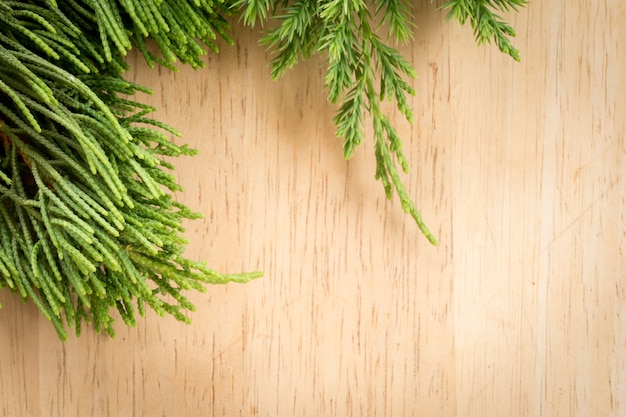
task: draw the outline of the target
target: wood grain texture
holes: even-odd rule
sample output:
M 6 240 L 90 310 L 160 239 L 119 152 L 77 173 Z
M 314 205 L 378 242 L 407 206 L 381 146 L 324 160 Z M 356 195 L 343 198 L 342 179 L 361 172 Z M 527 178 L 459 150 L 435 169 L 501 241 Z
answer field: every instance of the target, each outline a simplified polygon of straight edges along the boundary
M 159 108 L 156 116 L 182 130 L 182 141 L 198 149 L 199 156 L 177 161 L 177 174 L 186 191 L 177 197 L 206 216 L 188 224 L 189 255 L 225 272 L 262 269 L 266 277 L 248 284 L 219 286 L 191 296 L 197 307 L 191 326 L 149 315 L 132 330 L 119 326 L 116 340 L 87 331 L 63 344 L 32 304 L 22 304 L 11 292 L 0 291 L 0 415 L 13 417 L 134 416 L 383 416 L 388 417 L 621 416 L 626 413 L 626 155 L 625 142 L 626 60 L 617 47 L 626 44 L 626 8 L 620 0 L 573 3 L 556 0 L 533 3 L 511 17 L 523 61 L 517 64 L 492 47 L 476 47 L 469 28 L 446 22 L 429 1 L 415 2 L 417 28 L 414 41 L 402 49 L 417 68 L 414 126 L 395 116 L 412 169 L 405 181 L 441 244 L 432 248 L 396 202 L 385 201 L 381 185 L 374 181 L 373 146 L 365 143 L 346 164 L 332 122 L 334 108 L 326 104 L 320 60 L 306 63 L 277 82 L 268 79 L 267 54 L 259 45 L 255 31 L 236 29 L 237 45 L 207 57 L 207 68 L 196 72 L 183 67 L 177 75 L 162 69 L 148 70 L 137 56 L 130 56 L 130 78 L 155 90 L 146 100 Z

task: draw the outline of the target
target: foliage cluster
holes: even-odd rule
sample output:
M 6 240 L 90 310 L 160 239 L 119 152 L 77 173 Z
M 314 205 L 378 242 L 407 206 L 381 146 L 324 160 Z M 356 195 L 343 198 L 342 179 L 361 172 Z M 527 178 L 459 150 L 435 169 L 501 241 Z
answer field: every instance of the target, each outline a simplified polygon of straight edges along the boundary
M 377 164 L 376 177 L 381 180 L 388 198 L 396 192 L 405 211 L 411 214 L 428 240 L 436 244 L 401 180 L 399 170 L 409 170 L 400 139 L 390 119 L 380 108 L 383 100 L 391 99 L 410 122 L 413 116 L 406 96 L 415 94 L 409 80 L 416 75 L 411 65 L 391 43 L 409 41 L 412 34 L 411 6 L 402 0 L 123 0 L 74 0 L 18 1 L 0 0 L 0 287 L 7 287 L 34 302 L 64 340 L 70 325 L 78 334 L 84 321 L 113 336 L 113 310 L 129 325 L 134 325 L 136 313 L 144 314 L 146 305 L 160 313 L 188 322 L 185 312 L 194 308 L 182 292 L 190 289 L 203 291 L 206 283 L 246 282 L 260 273 L 225 275 L 184 257 L 183 220 L 200 216 L 173 199 L 172 192 L 180 190 L 167 158 L 194 154 L 193 150 L 168 140 L 176 130 L 148 116 L 155 109 L 132 99 L 133 93 L 150 91 L 122 78 L 128 67 L 123 58 L 132 47 L 140 51 L 151 66 L 157 64 L 176 70 L 176 62 L 202 68 L 202 54 L 218 50 L 218 38 L 231 44 L 229 16 L 236 14 L 248 25 L 268 22 L 262 42 L 275 52 L 270 69 L 276 79 L 301 60 L 320 53 L 325 59 L 328 100 L 339 105 L 335 120 L 347 159 L 364 139 L 364 115 L 371 115 Z M 523 6 L 523 0 L 449 0 L 441 6 L 462 23 L 469 19 L 478 42 L 494 41 L 502 51 L 520 59 L 508 38 L 515 34 L 497 13 Z M 155 42 L 159 53 L 152 52 L 146 43 Z

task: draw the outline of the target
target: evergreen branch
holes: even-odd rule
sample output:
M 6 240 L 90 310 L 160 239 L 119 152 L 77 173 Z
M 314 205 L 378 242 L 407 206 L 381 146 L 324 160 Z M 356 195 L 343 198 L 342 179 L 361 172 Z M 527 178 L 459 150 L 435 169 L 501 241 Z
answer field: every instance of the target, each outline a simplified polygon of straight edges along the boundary
M 370 6 L 363 0 L 330 0 L 322 1 L 300 0 L 287 3 L 277 2 L 273 4 L 279 24 L 268 31 L 261 42 L 275 50 L 276 54 L 272 60 L 271 76 L 276 79 L 301 60 L 317 52 L 325 57 L 327 69 L 324 84 L 328 91 L 328 100 L 332 103 L 341 102 L 334 120 L 337 127 L 337 135 L 344 140 L 343 151 L 346 160 L 351 157 L 364 138 L 364 114 L 368 113 L 372 118 L 377 161 L 376 178 L 382 181 L 387 198 L 392 198 L 394 190 L 400 199 L 403 209 L 413 217 L 419 228 L 431 243 L 436 244 L 436 240 L 426 226 L 398 174 L 398 163 L 403 171 L 408 172 L 408 164 L 402 152 L 400 141 L 395 129 L 380 108 L 381 101 L 388 98 L 396 101 L 397 108 L 410 123 L 414 118 L 406 96 L 416 94 L 405 78 L 414 78 L 416 74 L 410 63 L 394 48 L 384 43 L 372 26 L 376 15 L 382 15 L 380 22 L 388 27 L 388 36 L 399 42 L 404 42 L 412 37 L 409 8 L 401 1 L 379 1 L 374 4 L 374 17 L 370 11 Z M 250 16 L 245 21 L 264 16 L 260 13 L 253 14 L 249 8 L 257 8 L 259 3 L 237 2 Z M 375 85 L 381 86 L 377 91 Z
M 268 17 L 274 8 L 276 1 L 272 2 L 272 0 L 237 0 L 233 2 L 232 7 L 234 9 L 240 10 L 241 18 L 246 25 L 254 26 L 258 20 L 262 25 L 268 18 Z
M 407 42 L 412 38 L 413 16 L 411 10 L 404 0 L 377 0 L 375 3 L 375 15 L 378 15 L 382 13 L 381 26 L 387 25 L 388 29 L 387 37 L 390 39 L 396 39 L 400 42 Z
M 67 325 L 80 333 L 82 320 L 90 323 L 96 330 L 114 334 L 111 309 L 116 309 L 126 324 L 135 324 L 135 308 L 143 316 L 145 304 L 161 314 L 170 314 L 180 320 L 189 321 L 184 312 L 194 308 L 183 293 L 187 290 L 204 290 L 203 284 L 221 284 L 232 281 L 244 282 L 260 274 L 222 275 L 182 256 L 187 240 L 182 237 L 184 219 L 199 217 L 185 206 L 175 202 L 166 190 L 180 190 L 175 177 L 164 170 L 172 167 L 159 157 L 194 154 L 188 147 L 174 145 L 163 132 L 177 133 L 174 129 L 147 116 L 153 108 L 120 96 L 149 90 L 120 78 L 124 65 L 120 58 L 131 41 L 126 37 L 126 13 L 115 1 L 82 3 L 74 12 L 82 16 L 74 26 L 60 9 L 0 0 L 3 22 L 7 23 L 0 33 L 0 67 L 0 280 L 0 287 L 7 286 L 35 303 L 63 339 L 67 338 Z M 99 12 L 105 20 L 100 39 L 85 33 L 80 23 L 92 21 Z M 196 48 L 183 54 L 182 48 L 175 51 L 184 59 L 196 59 L 202 53 Z M 100 59 L 107 55 L 102 39 L 110 40 L 108 60 Z M 204 27 L 206 38 L 215 38 Z M 142 14 L 135 9 L 135 20 Z M 59 2 L 65 7 L 75 3 Z M 130 9 L 131 1 L 124 2 Z
M 485 43 L 489 43 L 493 40 L 502 52 L 509 55 L 518 62 L 521 58 L 519 52 L 510 42 L 509 37 L 515 37 L 516 33 L 512 27 L 504 21 L 497 11 L 502 12 L 516 11 L 527 4 L 527 0 L 448 0 L 440 7 L 443 9 L 448 9 L 447 19 L 456 18 L 462 25 L 469 19 L 477 42 L 480 44 Z
M 300 61 L 316 53 L 326 57 L 326 74 L 324 84 L 328 92 L 328 102 L 340 104 L 334 119 L 337 129 L 337 136 L 344 140 L 343 151 L 345 158 L 350 158 L 365 136 L 364 113 L 372 118 L 376 163 L 376 178 L 382 182 L 387 198 L 391 199 L 394 193 L 399 197 L 403 210 L 411 215 L 422 232 L 431 243 L 436 245 L 437 241 L 428 229 L 399 176 L 399 170 L 408 172 L 409 165 L 402 151 L 401 141 L 388 116 L 382 113 L 380 105 L 384 99 L 395 101 L 398 110 L 412 124 L 413 114 L 406 96 L 416 94 L 409 81 L 416 75 L 410 63 L 388 42 L 405 42 L 411 39 L 413 26 L 411 8 L 402 0 L 325 0 L 321 1 L 301 0 L 285 1 L 236 0 L 233 5 L 239 9 L 244 23 L 252 25 L 272 18 L 278 23 L 267 31 L 261 42 L 273 50 L 275 54 L 271 62 L 271 76 L 277 78 Z M 448 18 L 455 17 L 463 24 L 469 18 L 478 43 L 494 40 L 500 49 L 519 61 L 519 54 L 507 38 L 515 35 L 514 30 L 493 11 L 507 12 L 525 5 L 526 0 L 449 0 L 441 7 L 449 9 Z M 378 21 L 377 29 L 387 27 L 386 40 L 382 39 L 374 28 L 374 21 Z

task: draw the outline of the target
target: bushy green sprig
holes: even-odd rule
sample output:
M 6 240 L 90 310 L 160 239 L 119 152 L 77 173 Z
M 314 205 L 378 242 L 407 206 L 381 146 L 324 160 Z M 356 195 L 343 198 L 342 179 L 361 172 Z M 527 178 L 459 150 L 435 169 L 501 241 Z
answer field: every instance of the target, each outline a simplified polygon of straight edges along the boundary
M 185 313 L 194 308 L 183 293 L 188 290 L 205 291 L 204 284 L 220 284 L 232 281 L 244 282 L 260 274 L 224 275 L 184 257 L 183 221 L 199 216 L 174 200 L 170 192 L 180 189 L 165 158 L 194 154 L 188 147 L 175 145 L 165 133 L 177 133 L 174 129 L 147 116 L 154 109 L 128 98 L 137 91 L 150 92 L 144 88 L 121 78 L 119 72 L 124 66 L 119 49 L 107 57 L 102 54 L 101 39 L 90 38 L 54 5 L 48 8 L 26 3 L 0 1 L 0 16 L 6 24 L 0 35 L 0 287 L 6 286 L 35 303 L 64 340 L 68 324 L 79 333 L 83 322 L 89 322 L 99 331 L 114 335 L 112 311 L 117 311 L 126 324 L 134 326 L 137 313 L 144 314 L 146 304 L 160 315 L 169 314 L 182 321 L 190 321 Z
M 218 49 L 216 40 L 220 37 L 230 44 L 233 42 L 228 33 L 230 26 L 225 18 L 232 12 L 223 1 L 199 0 L 64 0 L 58 2 L 59 10 L 82 28 L 91 28 L 83 33 L 92 36 L 97 33 L 101 46 L 102 57 L 107 61 L 114 60 L 116 53 L 124 57 L 134 46 L 142 53 L 151 67 L 156 63 L 176 71 L 174 63 L 178 61 L 196 68 L 205 66 L 201 57 L 206 54 L 206 48 L 217 53 Z M 149 39 L 155 42 L 161 55 L 156 55 L 146 43 Z

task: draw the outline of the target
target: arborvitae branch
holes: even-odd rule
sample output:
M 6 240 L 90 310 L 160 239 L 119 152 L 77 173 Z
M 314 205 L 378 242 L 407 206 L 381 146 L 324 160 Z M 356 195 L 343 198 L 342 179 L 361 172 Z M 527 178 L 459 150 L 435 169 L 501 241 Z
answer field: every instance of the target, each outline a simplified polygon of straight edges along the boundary
M 172 38 L 159 34 L 173 57 L 199 65 L 200 51 L 188 49 L 190 41 L 198 37 L 205 43 L 223 31 L 223 17 L 207 3 L 202 6 L 171 1 L 167 4 L 171 13 L 162 17 L 151 2 L 122 1 L 124 8 L 114 1 L 59 2 L 59 8 L 0 0 L 1 19 L 5 24 L 0 34 L 0 179 L 0 286 L 7 286 L 35 302 L 46 318 L 52 321 L 61 338 L 67 338 L 66 325 L 75 327 L 78 334 L 83 320 L 113 335 L 111 308 L 116 309 L 127 324 L 134 324 L 136 313 L 143 314 L 145 303 L 158 312 L 188 321 L 184 311 L 194 309 L 183 294 L 184 289 L 204 290 L 203 284 L 250 280 L 259 274 L 222 275 L 182 256 L 187 241 L 181 236 L 183 220 L 197 215 L 173 200 L 166 190 L 181 190 L 174 176 L 164 170 L 172 167 L 162 157 L 193 154 L 188 148 L 171 143 L 161 129 L 172 134 L 175 130 L 146 116 L 151 108 L 124 97 L 146 89 L 121 79 L 121 71 L 125 66 L 120 57 L 132 46 L 126 30 L 141 24 L 140 16 L 159 16 L 151 24 L 145 23 L 144 35 L 173 26 L 178 17 L 184 25 L 191 12 L 201 23 L 194 32 L 185 29 L 172 34 Z M 71 9 L 71 16 L 81 15 L 74 23 L 64 14 Z M 95 38 L 93 27 L 97 22 L 100 35 Z M 151 8 L 140 11 L 135 6 Z

